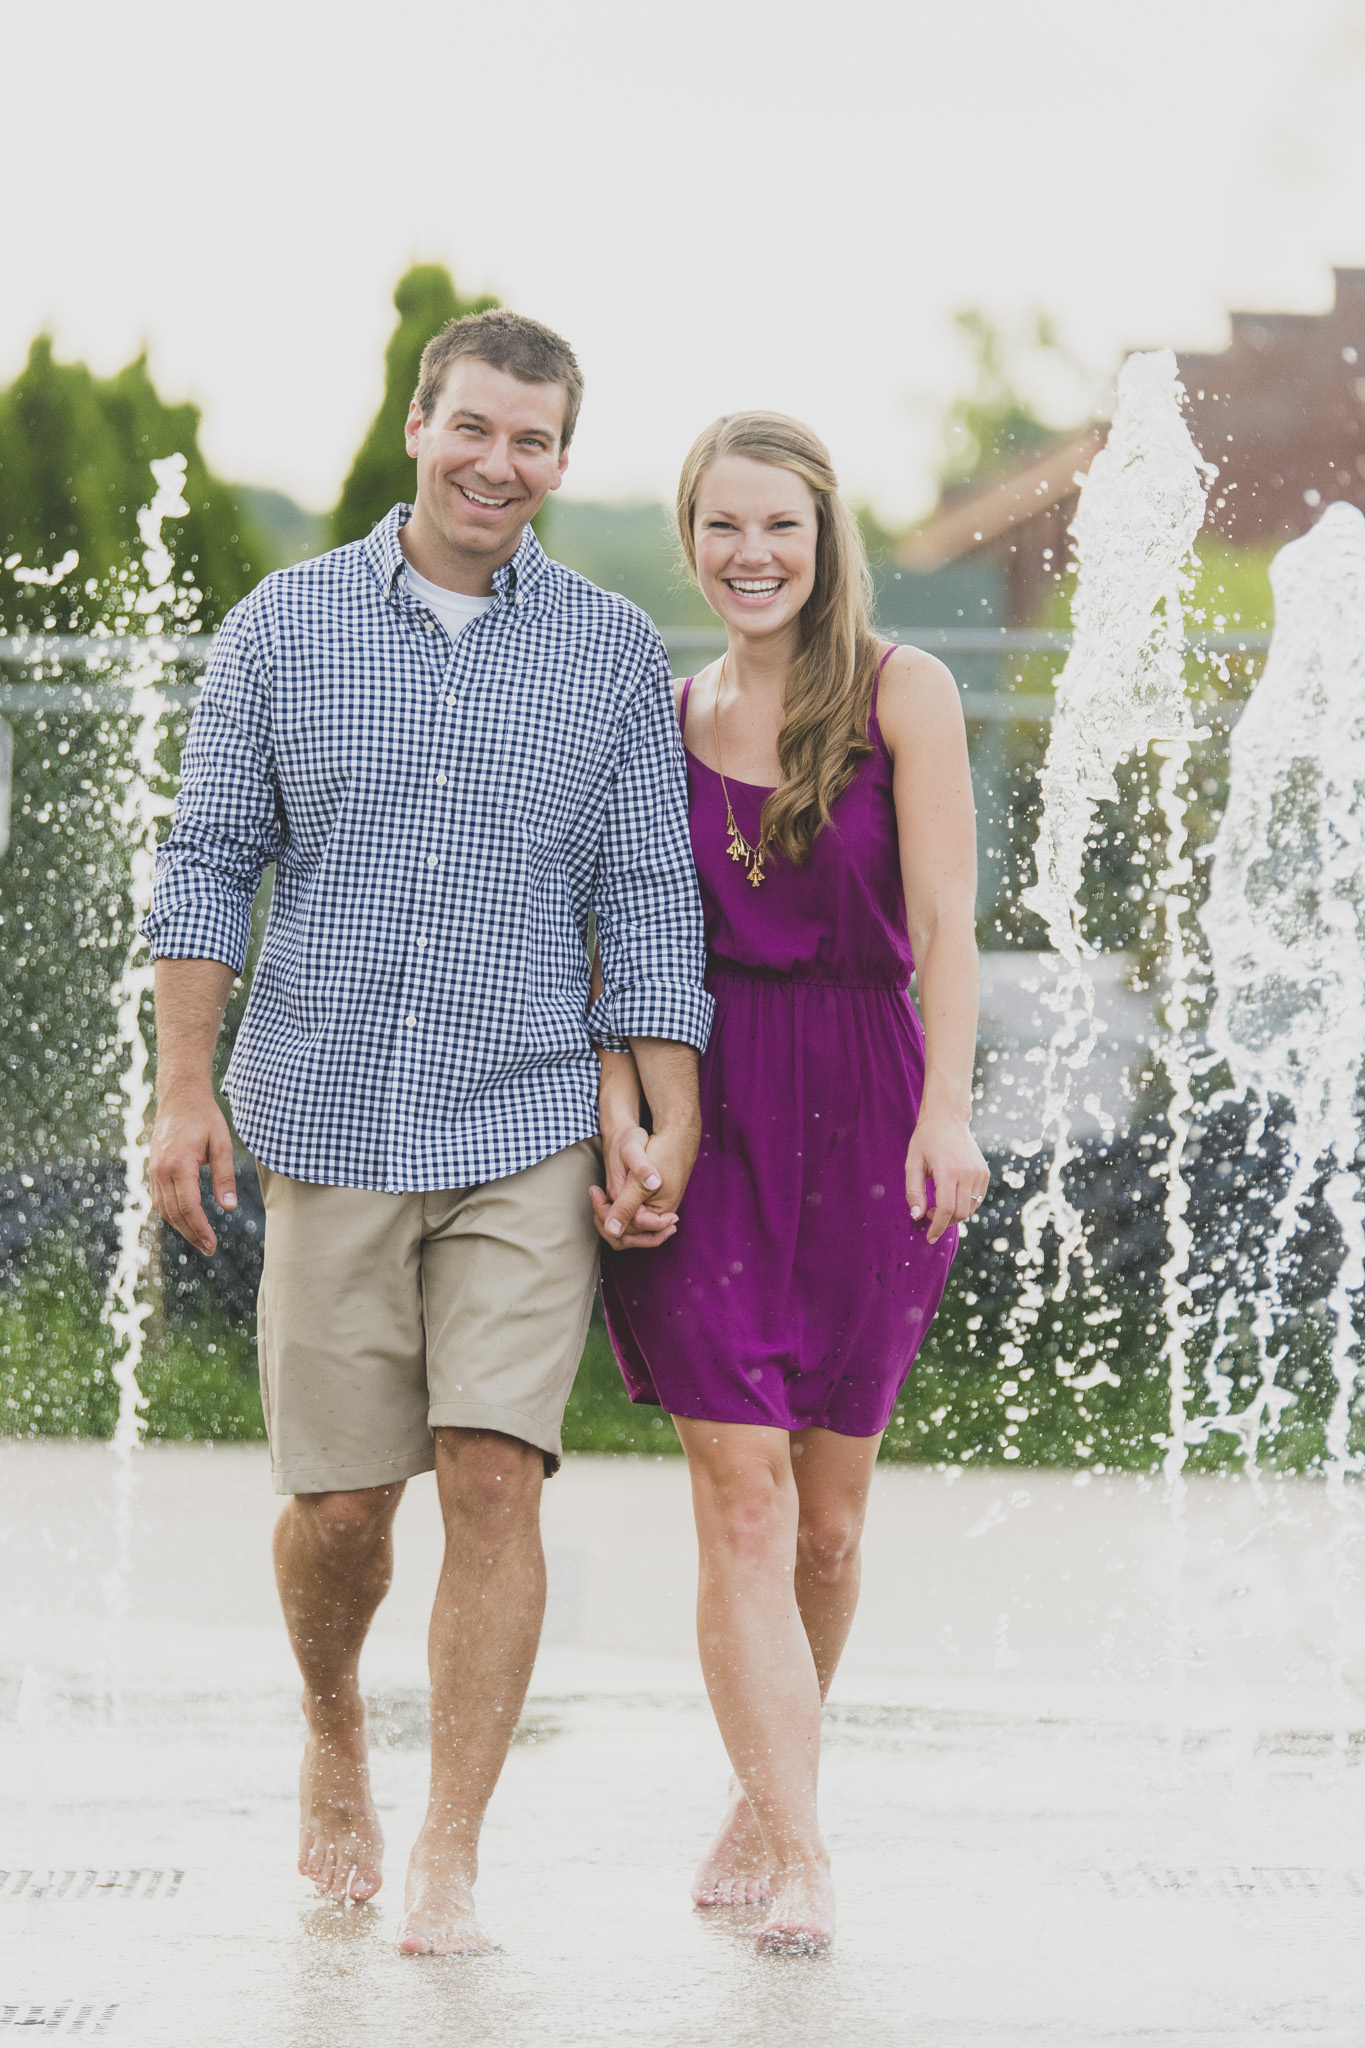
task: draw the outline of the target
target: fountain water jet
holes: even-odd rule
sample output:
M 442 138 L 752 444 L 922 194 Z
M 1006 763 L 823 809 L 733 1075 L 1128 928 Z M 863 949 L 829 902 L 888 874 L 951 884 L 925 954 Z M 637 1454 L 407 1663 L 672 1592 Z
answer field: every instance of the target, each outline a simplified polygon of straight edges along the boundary
M 1239 1093 L 1257 1098 L 1263 1114 L 1276 1100 L 1288 1106 L 1289 1179 L 1279 1201 L 1253 1324 L 1262 1381 L 1247 1410 L 1211 1417 L 1211 1426 L 1240 1432 L 1251 1464 L 1264 1428 L 1293 1397 L 1274 1383 L 1279 1358 L 1272 1348 L 1286 1315 L 1282 1294 L 1288 1245 L 1302 1225 L 1302 1205 L 1322 1170 L 1329 1172 L 1324 1196 L 1340 1229 L 1344 1253 L 1328 1300 L 1335 1395 L 1327 1427 L 1326 1466 L 1329 1482 L 1339 1491 L 1348 1468 L 1360 1466 L 1349 1450 L 1350 1411 L 1358 1371 L 1352 1297 L 1365 1285 L 1365 1224 L 1356 1169 L 1359 1129 L 1357 1095 L 1365 1053 L 1365 517 L 1349 503 L 1334 503 L 1308 534 L 1281 549 L 1271 568 L 1277 626 L 1265 670 L 1232 735 L 1228 805 L 1213 846 L 1209 896 L 1202 915 L 1217 991 L 1208 1029 L 1211 1046 L 1226 1060 Z
M 1114 773 L 1122 759 L 1164 742 L 1160 801 L 1167 826 L 1166 939 L 1173 972 L 1167 1019 L 1174 1040 L 1187 1028 L 1190 963 L 1183 937 L 1188 873 L 1180 785 L 1190 741 L 1199 736 L 1184 691 L 1184 602 L 1211 469 L 1198 453 L 1184 420 L 1174 354 L 1163 350 L 1132 355 L 1119 374 L 1116 412 L 1107 443 L 1084 480 L 1073 528 L 1078 568 L 1072 649 L 1058 682 L 1056 708 L 1041 784 L 1042 810 L 1035 847 L 1037 880 L 1022 899 L 1044 919 L 1052 944 L 1065 964 L 1044 999 L 1060 1019 L 1047 1045 L 1043 1077 L 1043 1142 L 1052 1144 L 1046 1184 L 1024 1207 L 1020 1293 L 1008 1316 L 1001 1361 L 1008 1370 L 1023 1361 L 1026 1331 L 1037 1323 L 1045 1297 L 1041 1278 L 1048 1227 L 1059 1240 L 1059 1269 L 1052 1299 L 1064 1298 L 1075 1258 L 1091 1274 L 1081 1215 L 1065 1193 L 1064 1170 L 1076 1153 L 1071 1141 L 1073 1077 L 1083 1069 L 1096 1042 L 1095 987 L 1084 961 L 1094 949 L 1084 934 L 1081 898 L 1086 844 L 1100 804 L 1119 795 Z M 1180 1161 L 1189 1095 L 1184 1069 L 1173 1075 L 1173 1142 L 1166 1155 L 1167 1219 L 1172 1252 L 1163 1271 L 1173 1418 L 1185 1401 L 1184 1273 L 1189 1247 L 1184 1218 L 1188 1197 Z M 1171 1476 L 1178 1477 L 1184 1454 L 1184 1431 L 1172 1424 Z M 1101 1360 L 1079 1386 L 1115 1377 Z
M 134 601 L 134 610 L 145 618 L 148 638 L 135 656 L 128 677 L 132 729 L 129 772 L 123 799 L 112 814 L 129 847 L 132 938 L 115 993 L 117 1042 L 127 1050 L 121 1078 L 124 1193 L 118 1217 L 118 1252 L 106 1295 L 105 1318 L 117 1341 L 113 1370 L 118 1393 L 118 1412 L 113 1441 L 115 1460 L 115 1544 L 105 1584 L 115 1711 L 118 1699 L 118 1639 L 127 1608 L 134 1495 L 133 1453 L 141 1442 L 145 1421 L 138 1375 L 151 1303 L 141 1296 L 148 1263 L 148 1227 L 151 1215 L 148 1128 L 152 1097 L 148 1049 L 142 1026 L 142 1005 L 151 988 L 153 972 L 138 927 L 151 906 L 158 820 L 172 811 L 172 801 L 158 792 L 158 750 L 163 736 L 166 701 L 159 687 L 166 667 L 161 614 L 175 601 L 174 560 L 162 537 L 162 522 L 189 513 L 183 497 L 186 459 L 177 454 L 150 464 L 157 489 L 151 503 L 137 513 L 145 580 Z

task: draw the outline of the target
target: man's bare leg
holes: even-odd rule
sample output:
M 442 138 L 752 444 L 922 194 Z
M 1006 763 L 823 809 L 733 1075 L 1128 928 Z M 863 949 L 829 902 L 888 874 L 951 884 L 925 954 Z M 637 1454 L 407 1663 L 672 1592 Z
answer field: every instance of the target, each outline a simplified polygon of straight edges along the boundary
M 481 1825 L 520 1715 L 537 1649 L 545 1603 L 545 1568 L 538 1521 L 544 1462 L 540 1450 L 493 1432 L 446 1428 L 436 1430 L 438 1486 L 446 1533 L 445 1557 L 430 1626 L 431 1718 L 431 1793 L 427 1816 L 411 1857 L 398 1948 L 409 1954 L 480 1954 L 494 1946 L 477 1923 L 473 1897 Z
M 382 1835 L 370 1791 L 366 1749 L 365 1709 L 359 1686 L 359 1658 L 371 1621 L 392 1577 L 392 1524 L 404 1487 L 397 1485 L 356 1491 L 293 1496 L 280 1515 L 273 1538 L 276 1578 L 290 1638 L 304 1682 L 303 1707 L 308 1729 L 300 1782 L 300 1870 L 329 1898 L 361 1901 L 373 1897 L 382 1883 Z
M 814 1428 L 791 1436 L 792 1469 L 799 1501 L 794 1589 L 798 1610 L 813 1655 L 822 1703 L 826 1699 L 856 1611 L 861 1573 L 860 1542 L 880 1437 L 855 1439 Z M 726 1811 L 716 1838 L 694 1876 L 692 1896 L 699 1905 L 736 1907 L 764 1902 L 771 1896 L 769 1862 L 756 1816 L 737 1778 L 731 1777 Z

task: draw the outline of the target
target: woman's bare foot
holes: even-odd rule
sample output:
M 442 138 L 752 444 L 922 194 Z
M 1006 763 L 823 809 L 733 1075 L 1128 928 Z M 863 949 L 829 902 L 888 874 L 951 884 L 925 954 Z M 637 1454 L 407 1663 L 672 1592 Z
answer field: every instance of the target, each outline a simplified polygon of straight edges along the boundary
M 383 1836 L 370 1792 L 363 1704 L 357 1700 L 349 1715 L 329 1716 L 326 1728 L 309 1726 L 300 1776 L 300 1821 L 299 1872 L 313 1881 L 321 1895 L 341 1902 L 370 1900 L 382 1884 Z M 312 1703 L 305 1701 L 306 1714 Z
M 821 1953 L 832 1945 L 835 1927 L 835 1904 L 828 1859 L 822 1855 L 817 1862 L 791 1866 L 773 1876 L 773 1911 L 753 1935 L 757 1947 L 762 1952 L 809 1955 Z
M 482 1931 L 474 1911 L 473 1886 L 477 1873 L 477 1859 L 436 1832 L 425 1829 L 413 1849 L 407 1876 L 405 1906 L 396 1944 L 400 1953 L 412 1955 L 481 1955 L 493 1952 L 497 1945 Z
M 748 1799 L 735 1777 L 731 1779 L 728 1807 L 715 1841 L 695 1873 L 691 1896 L 698 1907 L 738 1907 L 765 1903 L 772 1897 L 768 1880 L 768 1863 L 759 1826 Z

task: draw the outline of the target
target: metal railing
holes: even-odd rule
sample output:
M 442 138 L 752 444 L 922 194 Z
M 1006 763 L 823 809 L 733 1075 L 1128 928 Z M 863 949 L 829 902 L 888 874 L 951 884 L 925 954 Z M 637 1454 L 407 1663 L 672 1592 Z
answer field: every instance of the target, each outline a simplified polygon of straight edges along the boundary
M 161 660 L 171 671 L 202 669 L 211 655 L 214 639 L 152 639 L 142 636 L 28 635 L 0 636 L 0 714 L 52 709 L 120 709 L 130 685 L 106 673 L 116 666 L 150 657 Z M 1069 631 L 1049 629 L 919 627 L 886 629 L 885 636 L 941 655 L 1017 655 L 1068 652 L 1073 638 Z M 1040 692 L 989 691 L 963 687 L 963 712 L 969 720 L 988 722 L 1047 722 L 1052 716 L 1053 698 Z M 1267 631 L 1187 635 L 1186 646 L 1191 653 L 1246 654 L 1265 651 L 1272 637 Z M 660 627 L 669 656 L 717 655 L 724 649 L 726 635 L 716 628 Z M 199 687 L 187 674 L 183 680 L 168 679 L 160 686 L 168 703 L 188 709 L 197 699 Z M 85 664 L 92 672 L 88 681 L 72 681 L 66 673 L 72 664 Z M 25 680 L 8 681 L 4 671 L 28 671 Z

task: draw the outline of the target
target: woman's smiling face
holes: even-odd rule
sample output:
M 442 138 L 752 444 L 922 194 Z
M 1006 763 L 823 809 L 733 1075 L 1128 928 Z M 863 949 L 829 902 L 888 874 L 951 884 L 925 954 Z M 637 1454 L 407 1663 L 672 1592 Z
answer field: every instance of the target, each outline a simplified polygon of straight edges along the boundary
M 721 456 L 709 465 L 701 480 L 696 503 L 694 531 L 698 581 L 708 603 L 728 627 L 748 636 L 781 630 L 795 622 L 814 586 L 818 529 L 816 497 L 804 480 L 790 471 L 741 456 Z

